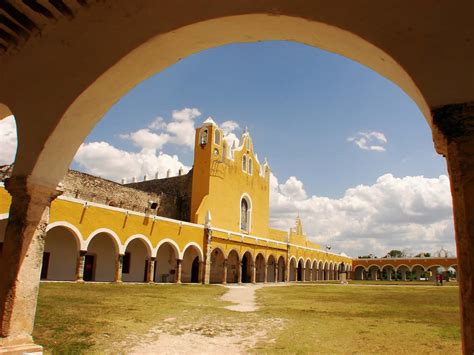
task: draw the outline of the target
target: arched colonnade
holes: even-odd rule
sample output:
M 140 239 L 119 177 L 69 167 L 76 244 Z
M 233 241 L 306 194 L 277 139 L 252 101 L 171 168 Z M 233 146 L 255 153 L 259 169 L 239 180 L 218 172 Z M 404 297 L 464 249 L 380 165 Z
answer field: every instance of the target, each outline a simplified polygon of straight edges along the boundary
M 375 281 L 379 280 L 394 281 L 398 280 L 403 281 L 411 280 L 418 281 L 426 280 L 435 281 L 438 274 L 443 274 L 447 280 L 448 269 L 455 269 L 457 278 L 457 265 L 453 264 L 448 267 L 434 263 L 427 266 L 420 264 L 408 265 L 402 264 L 397 266 L 389 264 L 383 266 L 374 264 L 365 267 L 361 265 L 355 266 L 354 271 L 354 280 L 370 280 Z

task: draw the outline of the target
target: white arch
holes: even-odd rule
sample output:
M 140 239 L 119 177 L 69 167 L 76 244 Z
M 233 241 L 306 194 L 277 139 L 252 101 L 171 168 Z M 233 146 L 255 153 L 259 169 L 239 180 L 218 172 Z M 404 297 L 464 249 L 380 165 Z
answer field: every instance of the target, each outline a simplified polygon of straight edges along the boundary
M 241 257 L 240 253 L 237 249 L 233 248 L 231 248 L 227 254 L 226 257 L 227 260 L 229 256 L 233 251 L 236 253 L 239 260 L 240 262 Z
M 413 264 L 410 270 L 411 273 L 414 269 L 414 268 L 418 266 L 422 268 L 421 269 L 425 272 L 428 270 L 422 265 L 420 264 Z
M 305 263 L 304 258 L 301 256 L 300 256 L 297 261 L 297 262 L 296 264 L 297 268 L 300 262 L 301 261 L 302 261 L 303 269 L 305 265 Z
M 196 248 L 198 252 L 200 262 L 201 261 L 203 261 L 203 252 L 201 248 L 197 243 L 193 242 L 190 242 L 184 246 L 182 253 L 180 256 L 180 259 L 183 259 L 184 257 L 184 255 L 187 249 L 191 247 L 195 247 Z
M 153 247 L 151 243 L 147 237 L 141 234 L 136 234 L 129 237 L 124 244 L 123 250 L 125 252 L 128 246 L 132 241 L 137 239 L 142 240 L 145 244 L 148 250 L 149 256 L 151 256 L 153 251 Z
M 291 256 L 289 260 L 289 264 L 290 266 L 293 259 L 295 261 L 295 265 L 297 265 L 296 258 L 295 256 Z
M 398 264 L 396 271 L 398 272 L 402 267 L 406 267 L 408 271 L 410 271 L 410 267 L 408 265 L 404 264 L 400 264 L 399 266 Z
M 109 229 L 105 228 L 101 228 L 92 232 L 87 239 L 85 243 L 85 244 L 86 251 L 92 239 L 97 235 L 101 233 L 103 233 L 107 234 L 112 237 L 115 243 L 116 249 L 118 253 L 123 255 L 125 253 L 125 249 L 124 249 L 119 237 L 118 236 L 115 232 Z
M 375 266 L 380 271 L 382 271 L 382 269 L 379 265 L 375 264 L 373 264 L 369 265 L 366 269 L 366 271 L 369 271 L 371 267 Z
M 88 249 L 86 243 L 83 238 L 82 234 L 77 227 L 70 223 L 65 221 L 57 221 L 47 225 L 46 232 L 47 232 L 56 227 L 63 227 L 69 229 L 73 234 L 75 238 L 78 245 L 79 249 L 84 251 Z
M 168 243 L 174 248 L 176 255 L 177 258 L 181 259 L 182 254 L 178 245 L 174 240 L 167 238 L 163 239 L 162 239 L 153 250 L 153 256 L 156 256 L 159 249 L 163 244 Z

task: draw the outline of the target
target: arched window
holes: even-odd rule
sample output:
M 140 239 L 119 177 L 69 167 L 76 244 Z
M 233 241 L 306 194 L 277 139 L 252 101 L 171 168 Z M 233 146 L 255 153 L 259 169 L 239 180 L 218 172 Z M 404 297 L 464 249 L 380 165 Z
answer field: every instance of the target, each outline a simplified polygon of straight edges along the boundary
M 252 175 L 253 167 L 253 163 L 251 158 L 249 158 L 248 165 L 248 172 L 251 176 Z
M 221 132 L 218 130 L 216 130 L 215 133 L 215 137 L 214 141 L 216 145 L 220 145 L 221 139 Z
M 247 158 L 245 154 L 242 159 L 242 169 L 243 171 L 247 171 Z
M 200 145 L 202 146 L 206 144 L 207 144 L 208 138 L 208 132 L 207 128 L 206 128 L 202 130 L 200 136 Z
M 250 232 L 251 215 L 252 211 L 250 201 L 247 197 L 243 197 L 240 201 L 240 229 L 245 232 Z

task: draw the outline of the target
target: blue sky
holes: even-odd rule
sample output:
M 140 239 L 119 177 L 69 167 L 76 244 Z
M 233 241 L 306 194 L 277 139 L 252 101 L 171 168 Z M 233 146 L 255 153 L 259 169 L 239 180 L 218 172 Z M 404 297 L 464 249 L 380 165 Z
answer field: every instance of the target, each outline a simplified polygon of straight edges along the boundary
M 121 99 L 98 124 L 78 151 L 71 167 L 120 182 L 121 178 L 152 176 L 158 170 L 162 178 L 169 168 L 174 176 L 180 167 L 191 168 L 193 161 L 194 128 L 209 116 L 227 127 L 240 127 L 229 133 L 239 137 L 244 127 L 248 127 L 261 162 L 267 156 L 272 170 L 270 182 L 270 226 L 285 230 L 294 225 L 296 215 L 300 216 L 307 235 L 316 243 L 331 245 L 333 251 L 355 256 L 373 253 L 380 256 L 393 249 L 406 250 L 410 254 L 435 251 L 443 247 L 455 254 L 450 188 L 444 159 L 435 153 L 428 125 L 413 101 L 395 85 L 371 70 L 343 57 L 300 44 L 288 42 L 263 42 L 251 44 L 237 44 L 211 49 L 191 56 L 140 84 Z M 16 132 L 14 118 L 0 120 L 0 164 L 12 163 L 16 149 Z
M 186 58 L 164 71 L 141 83 L 119 101 L 106 115 L 85 142 L 104 140 L 119 148 L 131 151 L 139 150 L 132 142 L 121 139 L 119 135 L 146 127 L 157 115 L 169 120 L 172 111 L 188 107 L 197 107 L 202 114 L 197 120 L 197 124 L 210 115 L 218 122 L 234 120 L 242 127 L 248 126 L 253 137 L 256 150 L 261 158 L 268 157 L 273 172 L 283 181 L 293 174 L 303 181 L 307 193 L 339 198 L 347 188 L 360 184 L 371 184 L 384 173 L 391 173 L 396 176 L 417 175 L 436 177 L 446 173 L 445 160 L 434 152 L 429 128 L 417 106 L 402 90 L 370 69 L 343 57 L 301 44 L 289 42 L 262 42 L 250 44 L 236 44 L 211 49 Z M 366 132 L 372 131 L 383 132 L 387 140 L 384 152 L 362 150 L 346 140 L 361 131 Z M 162 150 L 169 154 L 176 154 L 185 165 L 192 165 L 193 153 L 188 147 L 166 145 Z

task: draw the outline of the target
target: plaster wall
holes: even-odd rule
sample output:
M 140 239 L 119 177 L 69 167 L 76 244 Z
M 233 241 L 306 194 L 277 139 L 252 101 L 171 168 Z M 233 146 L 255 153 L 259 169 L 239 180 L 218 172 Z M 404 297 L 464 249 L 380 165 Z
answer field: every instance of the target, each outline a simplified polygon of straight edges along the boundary
M 146 261 L 148 257 L 148 252 L 143 242 L 138 239 L 134 239 L 127 247 L 126 252 L 130 252 L 130 266 L 129 273 L 122 273 L 122 281 L 127 282 L 143 282 L 145 278 L 145 267 Z
M 114 243 L 109 235 L 103 233 L 99 233 L 92 239 L 87 250 L 88 254 L 96 256 L 95 257 L 94 278 L 92 279 L 95 281 L 103 281 L 110 282 L 114 281 L 115 275 L 115 271 L 116 261 L 118 257 L 115 247 Z
M 74 281 L 76 278 L 76 267 L 79 251 L 74 235 L 65 228 L 57 227 L 51 229 L 47 234 L 45 240 L 45 247 L 44 251 L 50 253 L 47 277 L 47 280 L 66 281 Z

